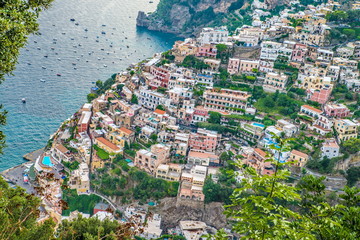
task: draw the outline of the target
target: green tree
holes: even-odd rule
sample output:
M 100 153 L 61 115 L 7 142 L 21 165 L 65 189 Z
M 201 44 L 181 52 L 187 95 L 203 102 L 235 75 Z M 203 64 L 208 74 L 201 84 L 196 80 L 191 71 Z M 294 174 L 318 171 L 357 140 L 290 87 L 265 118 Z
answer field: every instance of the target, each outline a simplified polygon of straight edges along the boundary
M 360 167 L 350 167 L 346 172 L 347 185 L 352 186 L 354 186 L 356 182 L 360 179 Z
M 51 220 L 47 220 L 43 223 L 37 223 L 37 219 L 39 216 L 40 199 L 33 195 L 27 194 L 23 188 L 10 188 L 0 175 L 0 239 L 16 240 L 29 239 L 37 239 L 42 240 L 53 239 L 53 235 L 55 223 Z
M 56 238 L 64 240 L 82 240 L 80 239 L 95 240 L 102 239 L 106 240 L 125 239 L 129 239 L 133 236 L 133 232 L 130 228 L 132 224 L 121 224 L 115 220 L 113 221 L 106 219 L 102 221 L 97 218 L 84 218 L 79 215 L 78 218 L 72 221 L 64 220 L 59 227 L 56 233 Z
M 360 139 L 359 139 L 354 138 L 350 139 L 346 141 L 342 144 L 342 146 L 344 150 L 344 152 L 347 152 L 351 154 L 354 154 L 360 151 Z
M 165 111 L 166 110 L 164 106 L 163 105 L 159 105 L 155 108 L 163 111 Z
M 91 93 L 87 95 L 87 101 L 90 103 L 91 102 L 99 96 L 95 93 Z
M 134 94 L 132 94 L 131 103 L 136 104 L 138 104 L 138 99 L 136 95 Z
M 210 115 L 208 121 L 209 123 L 220 124 L 221 118 L 222 115 L 220 113 L 216 112 L 214 112 L 210 111 L 209 114 Z
M 104 88 L 103 87 L 103 82 L 101 80 L 97 80 L 99 81 L 96 81 L 96 86 L 100 89 Z

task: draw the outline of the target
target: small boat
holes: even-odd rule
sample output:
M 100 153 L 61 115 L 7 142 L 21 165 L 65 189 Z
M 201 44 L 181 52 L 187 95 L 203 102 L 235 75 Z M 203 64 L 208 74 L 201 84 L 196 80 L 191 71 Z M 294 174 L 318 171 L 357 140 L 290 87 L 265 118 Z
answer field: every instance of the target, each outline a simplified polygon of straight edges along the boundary
M 98 60 L 101 60 L 99 57 Z
M 42 69 L 46 69 L 46 67 L 44 66 L 42 66 Z
M 63 76 L 59 73 L 55 74 L 58 76 Z
M 148 40 L 151 40 L 151 38 L 147 37 Z
M 128 39 L 126 36 L 125 39 Z
M 112 47 L 114 46 L 110 45 L 108 46 Z
M 106 67 L 108 66 L 104 64 L 104 67 Z
M 77 70 L 76 66 L 75 68 L 74 66 L 74 70 Z
M 55 42 L 54 40 L 53 44 L 57 44 L 56 40 Z
M 55 54 L 56 55 L 58 55 L 57 51 Z
M 34 43 L 37 43 L 37 41 L 34 41 Z
M 47 82 L 43 79 L 40 79 L 40 82 L 44 82 L 42 83 Z
M 129 48 L 128 44 L 127 47 L 128 48 Z
M 96 40 L 96 42 L 99 42 L 99 40 Z
M 72 65 L 76 65 L 76 63 L 72 63 Z
M 51 50 L 55 50 L 54 46 L 53 48 L 52 46 Z
M 101 50 L 102 51 L 104 51 L 103 47 Z
M 78 46 L 82 46 L 81 42 L 80 44 L 79 42 Z
M 102 27 L 106 27 L 105 23 L 104 25 L 103 23 Z
M 43 56 L 46 58 L 48 58 L 48 55 Z
M 26 99 L 24 98 L 23 97 L 21 101 L 23 102 L 21 103 L 26 103 Z
M 153 1 L 149 1 L 150 4 L 154 2 Z
M 78 51 L 74 50 L 73 52 L 76 53 Z
M 67 33 L 63 32 L 62 31 L 62 35 L 65 35 Z
M 31 65 L 31 63 L 26 63 L 29 65 Z
M 59 61 L 61 61 L 61 58 L 56 59 Z
M 36 48 L 39 50 L 41 50 L 41 48 L 39 47 Z
M 106 34 L 106 32 L 104 31 L 102 31 L 101 34 Z
M 70 21 L 74 22 L 76 20 L 73 18 L 71 18 Z
M 54 37 L 53 41 L 57 41 L 56 37 L 55 39 Z
M 80 25 L 78 24 L 80 23 L 75 23 L 76 26 Z
M 87 32 L 89 30 L 86 28 L 83 30 Z
M 89 55 L 91 55 L 91 52 L 88 52 Z
M 71 38 L 71 40 L 74 40 L 74 38 Z

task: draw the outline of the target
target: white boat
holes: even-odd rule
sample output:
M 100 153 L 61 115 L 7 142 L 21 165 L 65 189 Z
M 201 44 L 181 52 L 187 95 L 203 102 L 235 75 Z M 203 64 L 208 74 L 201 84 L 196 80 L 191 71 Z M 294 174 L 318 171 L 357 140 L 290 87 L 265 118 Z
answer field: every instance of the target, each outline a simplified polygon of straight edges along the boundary
M 47 82 L 43 79 L 40 79 L 40 82 Z
M 21 103 L 26 103 L 26 99 L 24 98 L 23 97 L 21 101 L 23 102 Z

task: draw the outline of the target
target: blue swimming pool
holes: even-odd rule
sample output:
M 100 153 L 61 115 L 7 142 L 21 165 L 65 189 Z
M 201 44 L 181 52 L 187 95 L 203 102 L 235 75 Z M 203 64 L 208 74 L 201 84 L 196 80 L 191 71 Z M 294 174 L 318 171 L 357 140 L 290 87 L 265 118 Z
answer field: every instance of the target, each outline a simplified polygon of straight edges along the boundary
M 50 167 L 54 166 L 53 165 L 49 156 L 44 156 L 42 162 L 43 164 L 48 166 Z
M 262 125 L 264 124 L 256 123 L 255 122 L 251 124 L 254 126 L 255 126 L 263 128 L 266 126 Z

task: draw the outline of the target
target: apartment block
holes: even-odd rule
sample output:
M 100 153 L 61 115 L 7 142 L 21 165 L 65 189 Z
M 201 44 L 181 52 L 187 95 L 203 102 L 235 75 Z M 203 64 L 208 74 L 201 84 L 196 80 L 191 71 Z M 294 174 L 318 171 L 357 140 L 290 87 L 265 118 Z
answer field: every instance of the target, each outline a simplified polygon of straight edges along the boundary
M 151 146 L 151 150 L 150 151 L 143 149 L 137 151 L 134 162 L 135 166 L 139 168 L 144 170 L 149 173 L 154 174 L 156 173 L 156 170 L 160 164 L 164 164 L 168 161 L 170 152 L 170 148 L 167 146 L 160 144 L 156 144 Z
M 356 123 L 348 119 L 336 119 L 334 123 L 334 127 L 337 133 L 337 137 L 339 141 L 344 142 L 342 141 L 346 141 L 352 138 L 357 138 L 358 134 L 357 129 L 359 125 Z

